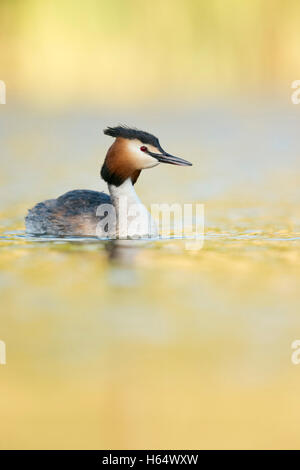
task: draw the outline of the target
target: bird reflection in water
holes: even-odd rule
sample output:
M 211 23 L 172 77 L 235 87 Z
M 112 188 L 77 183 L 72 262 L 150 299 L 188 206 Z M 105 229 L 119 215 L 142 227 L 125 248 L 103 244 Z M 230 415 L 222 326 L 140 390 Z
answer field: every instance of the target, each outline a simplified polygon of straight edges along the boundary
M 140 283 L 140 279 L 136 270 L 137 258 L 142 249 L 147 244 L 143 241 L 139 240 L 125 240 L 117 239 L 106 244 L 106 249 L 110 265 L 109 280 L 111 285 L 123 287 L 133 287 Z

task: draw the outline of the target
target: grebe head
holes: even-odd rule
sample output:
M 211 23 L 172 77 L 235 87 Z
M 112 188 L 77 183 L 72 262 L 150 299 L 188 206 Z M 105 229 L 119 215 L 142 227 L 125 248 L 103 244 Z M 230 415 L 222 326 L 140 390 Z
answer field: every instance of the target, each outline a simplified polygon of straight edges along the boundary
M 141 170 L 154 167 L 161 163 L 165 163 L 182 166 L 191 166 L 192 164 L 187 161 L 169 154 L 163 150 L 157 137 L 149 133 L 137 129 L 124 126 L 119 126 L 115 127 L 109 127 L 104 130 L 104 134 L 115 137 L 115 141 L 108 151 L 103 165 L 101 171 L 101 176 L 108 184 L 112 184 L 119 187 L 126 179 L 131 178 L 133 183 L 135 183 L 141 171 Z

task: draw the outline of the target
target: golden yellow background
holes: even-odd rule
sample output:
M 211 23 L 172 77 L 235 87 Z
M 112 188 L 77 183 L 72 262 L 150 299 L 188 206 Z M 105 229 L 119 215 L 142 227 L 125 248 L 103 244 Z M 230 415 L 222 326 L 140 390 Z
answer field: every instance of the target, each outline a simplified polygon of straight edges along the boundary
M 298 51 L 300 6 L 298 0 L 212 0 L 208 2 L 200 0 L 154 0 L 150 2 L 142 0 L 85 0 L 84 5 L 78 0 L 54 0 L 50 1 L 28 0 L 0 0 L 0 54 L 2 79 L 8 82 L 11 95 L 26 100 L 32 100 L 50 104 L 69 104 L 79 100 L 90 103 L 123 104 L 147 103 L 155 99 L 175 99 L 183 102 L 192 101 L 198 96 L 222 96 L 228 92 L 239 93 L 261 90 L 263 86 L 270 92 L 288 84 L 300 66 L 300 60 Z
M 300 2 L 294 0 L 151 0 L 59 0 L 0 0 L 0 79 L 7 83 L 7 104 L 0 106 L 0 339 L 7 344 L 7 365 L 0 365 L 0 448 L 5 449 L 118 449 L 299 448 L 300 424 L 299 396 L 300 366 L 291 364 L 292 342 L 300 337 L 299 284 L 300 199 L 299 130 L 300 107 L 291 104 L 291 82 L 300 78 L 299 29 Z M 148 243 L 126 249 L 126 259 L 111 260 L 111 248 L 108 243 L 41 239 L 32 240 L 24 235 L 24 215 L 35 203 L 77 188 L 106 189 L 99 177 L 99 169 L 111 139 L 102 134 L 103 127 L 121 122 L 156 133 L 167 150 L 193 162 L 193 168 L 160 167 L 142 173 L 136 188 L 144 203 L 192 202 L 205 204 L 205 244 L 199 252 L 186 251 L 185 240 L 170 240 Z

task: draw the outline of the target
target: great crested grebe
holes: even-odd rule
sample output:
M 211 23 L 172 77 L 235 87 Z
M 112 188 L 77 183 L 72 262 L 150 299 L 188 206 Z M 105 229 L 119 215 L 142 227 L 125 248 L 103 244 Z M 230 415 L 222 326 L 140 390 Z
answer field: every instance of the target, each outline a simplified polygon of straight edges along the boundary
M 93 236 L 111 238 L 127 238 L 154 237 L 158 235 L 156 226 L 146 208 L 140 201 L 134 189 L 134 185 L 140 174 L 141 170 L 154 167 L 161 163 L 167 163 L 182 166 L 192 166 L 190 162 L 169 154 L 163 150 L 158 139 L 154 135 L 137 129 L 123 126 L 105 128 L 104 133 L 116 139 L 107 152 L 101 171 L 101 176 L 108 185 L 110 196 L 104 193 L 90 190 L 74 190 L 66 193 L 56 199 L 52 199 L 36 204 L 28 213 L 25 220 L 27 233 L 37 235 L 68 236 Z

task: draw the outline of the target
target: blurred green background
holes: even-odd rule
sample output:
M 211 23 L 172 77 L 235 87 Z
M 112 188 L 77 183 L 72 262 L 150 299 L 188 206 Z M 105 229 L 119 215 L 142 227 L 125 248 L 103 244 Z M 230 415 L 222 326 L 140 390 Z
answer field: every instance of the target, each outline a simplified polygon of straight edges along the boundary
M 300 78 L 299 31 L 300 2 L 294 0 L 160 0 L 97 0 L 76 1 L 0 0 L 0 78 L 7 84 L 7 104 L 0 106 L 0 339 L 7 344 L 7 365 L 0 365 L 0 445 L 1 449 L 31 448 L 170 449 L 195 448 L 299 448 L 300 422 L 299 394 L 300 368 L 291 363 L 291 343 L 300 337 L 299 294 L 300 270 L 300 175 L 299 106 L 291 104 L 291 82 Z M 40 200 L 55 197 L 73 188 L 107 189 L 99 177 L 100 166 L 112 139 L 102 134 L 102 128 L 122 122 L 155 133 L 168 151 L 193 162 L 192 169 L 165 165 L 143 172 L 135 188 L 144 203 L 192 202 L 205 204 L 205 240 L 203 249 L 197 252 L 187 251 L 183 240 L 169 240 L 126 247 L 111 259 L 115 248 L 104 242 L 53 240 L 32 240 L 24 235 L 24 217 L 28 208 Z
M 300 6 L 298 0 L 212 0 L 208 2 L 197 0 L 154 0 L 150 2 L 139 0 L 112 0 L 108 2 L 96 0 L 85 0 L 84 5 L 78 0 L 55 0 L 42 2 L 38 0 L 0 0 L 0 54 L 2 79 L 7 81 L 10 96 L 45 104 L 63 106 L 77 102 L 116 105 L 150 103 L 157 99 L 174 100 L 185 103 L 208 94 L 221 97 L 230 92 L 235 94 L 261 91 L 262 86 L 268 94 L 288 86 L 300 64 L 298 51 Z

